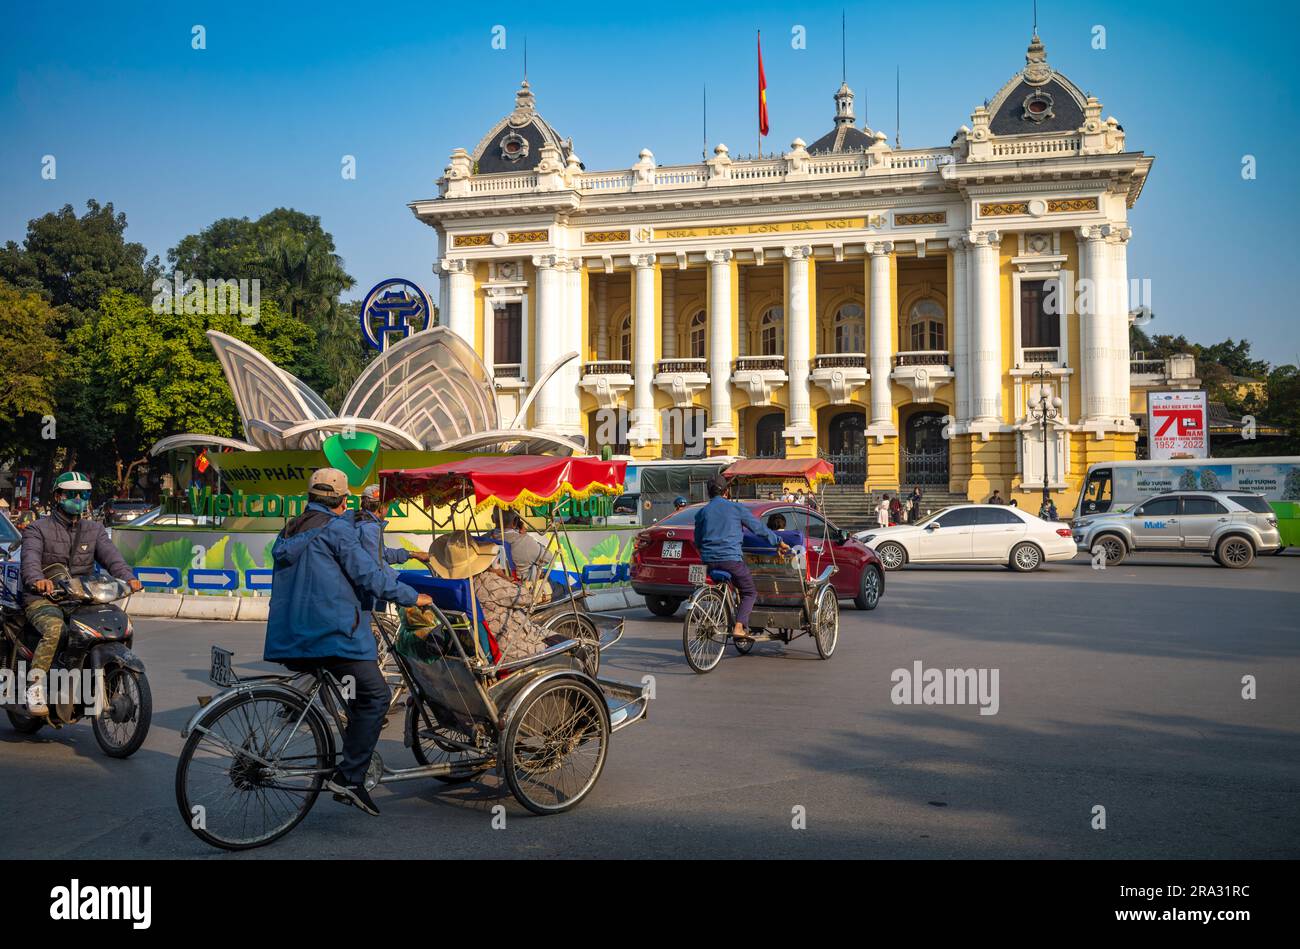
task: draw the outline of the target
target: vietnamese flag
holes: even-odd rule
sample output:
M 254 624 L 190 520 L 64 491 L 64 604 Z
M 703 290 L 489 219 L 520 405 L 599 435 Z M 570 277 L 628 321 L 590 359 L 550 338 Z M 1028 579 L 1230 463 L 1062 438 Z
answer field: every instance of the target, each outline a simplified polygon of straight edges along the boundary
M 206 449 L 203 449 L 197 457 L 195 461 L 195 466 L 201 474 L 206 472 L 211 463 L 207 460 Z
M 758 116 L 760 136 L 767 136 L 769 132 L 766 92 L 766 84 L 761 51 L 761 30 L 758 35 Z

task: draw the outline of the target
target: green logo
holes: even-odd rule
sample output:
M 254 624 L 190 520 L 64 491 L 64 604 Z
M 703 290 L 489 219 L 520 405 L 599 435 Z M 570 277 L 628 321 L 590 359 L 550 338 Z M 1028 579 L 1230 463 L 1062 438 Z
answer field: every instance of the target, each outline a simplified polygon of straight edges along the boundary
M 326 439 L 322 446 L 322 451 L 330 465 L 344 472 L 351 488 L 358 488 L 364 485 L 369 478 L 377 462 L 380 441 L 377 435 L 366 432 L 337 433 Z M 358 466 L 349 455 L 349 451 L 367 452 L 367 456 L 364 465 Z

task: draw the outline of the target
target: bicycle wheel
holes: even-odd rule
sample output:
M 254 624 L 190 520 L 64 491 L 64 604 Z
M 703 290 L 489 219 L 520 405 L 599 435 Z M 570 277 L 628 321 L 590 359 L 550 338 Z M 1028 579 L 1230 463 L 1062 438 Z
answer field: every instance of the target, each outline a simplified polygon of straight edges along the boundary
M 585 671 L 594 679 L 598 677 L 601 659 L 599 644 L 600 638 L 599 631 L 594 621 L 580 613 L 566 612 L 551 620 L 545 627 L 550 632 L 582 643 L 574 653 L 582 663 Z
M 729 636 L 731 623 L 725 594 L 715 587 L 709 587 L 691 599 L 683 625 L 683 647 L 686 659 L 693 671 L 702 674 L 711 671 L 721 661 Z
M 831 586 L 827 585 L 820 590 L 815 601 L 813 612 L 813 634 L 817 650 L 822 659 L 829 659 L 835 651 L 838 639 L 839 612 L 837 595 Z
M 190 735 L 179 758 L 176 777 L 176 798 L 183 820 L 201 840 L 225 850 L 244 850 L 268 844 L 288 833 L 310 811 L 330 770 L 334 767 L 334 744 L 326 724 L 316 709 L 308 709 L 308 697 L 276 689 L 253 689 L 201 719 Z
M 585 681 L 567 677 L 545 683 L 528 697 L 507 726 L 503 741 L 504 769 L 508 784 L 515 798 L 532 812 L 542 815 L 564 812 L 577 805 L 596 783 L 605 762 L 610 731 L 608 708 L 603 697 Z
M 419 765 L 448 764 L 467 762 L 479 756 L 472 752 L 466 751 L 451 742 L 471 743 L 472 737 L 459 731 L 441 726 L 434 719 L 432 728 L 427 726 L 416 705 L 407 704 L 406 729 L 413 755 Z M 437 780 L 450 784 L 458 784 L 471 780 L 487 769 L 486 763 L 483 768 L 470 773 L 451 775 L 433 775 Z

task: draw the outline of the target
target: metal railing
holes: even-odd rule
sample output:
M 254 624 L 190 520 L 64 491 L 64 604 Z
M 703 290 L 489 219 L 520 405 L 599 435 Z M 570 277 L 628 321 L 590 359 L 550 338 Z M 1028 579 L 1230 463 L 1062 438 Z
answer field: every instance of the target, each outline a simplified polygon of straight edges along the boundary
M 630 361 L 624 360 L 601 360 L 584 363 L 583 368 L 583 375 L 610 375 L 631 374 L 632 365 Z
M 1022 360 L 1024 364 L 1055 363 L 1059 361 L 1060 355 L 1059 347 L 1035 347 L 1022 349 Z
M 867 368 L 867 356 L 863 353 L 843 353 L 841 354 L 820 354 L 814 357 L 813 366 L 814 370 L 821 369 L 846 368 Z
M 656 368 L 658 373 L 707 373 L 707 360 L 703 358 L 686 358 L 684 359 L 669 359 L 659 361 Z
M 499 363 L 493 365 L 493 373 L 496 378 L 504 378 L 521 379 L 523 367 L 521 363 Z
M 866 455 L 865 450 L 857 453 L 841 453 L 819 452 L 819 456 L 833 464 L 835 483 L 840 485 L 855 484 L 865 484 L 867 468 Z
M 734 368 L 735 372 L 748 371 L 785 371 L 785 357 L 781 355 L 772 355 L 770 356 L 742 356 L 735 361 Z
M 904 351 L 897 354 L 895 363 L 896 367 L 915 366 L 947 366 L 949 362 L 949 351 Z
M 1161 359 L 1134 359 L 1130 361 L 1130 374 L 1137 374 L 1160 375 L 1165 375 L 1165 360 Z
M 903 448 L 900 452 L 904 478 L 903 483 L 911 485 L 947 485 L 949 480 L 949 452 L 945 449 L 913 452 Z

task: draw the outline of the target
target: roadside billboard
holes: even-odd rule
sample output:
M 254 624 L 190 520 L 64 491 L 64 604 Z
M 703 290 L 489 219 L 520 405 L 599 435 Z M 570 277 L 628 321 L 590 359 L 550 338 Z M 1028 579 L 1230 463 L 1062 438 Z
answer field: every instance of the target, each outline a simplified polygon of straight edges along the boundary
M 1208 457 L 1209 451 L 1207 393 L 1203 390 L 1196 391 L 1148 392 L 1148 452 L 1150 460 L 1198 459 Z

